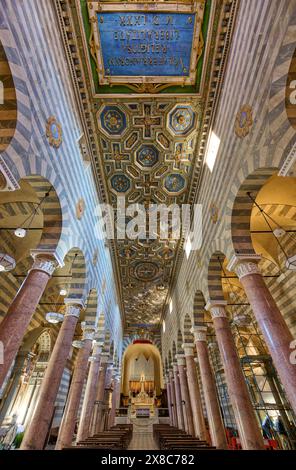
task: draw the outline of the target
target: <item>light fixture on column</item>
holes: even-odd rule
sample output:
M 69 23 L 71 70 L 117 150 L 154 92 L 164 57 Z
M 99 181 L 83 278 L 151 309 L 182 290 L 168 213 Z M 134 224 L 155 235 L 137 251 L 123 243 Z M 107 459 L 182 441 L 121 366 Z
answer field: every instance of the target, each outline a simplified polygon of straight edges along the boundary
M 66 296 L 67 294 L 67 290 L 62 288 L 63 289 L 61 289 L 59 294 L 61 295 L 59 296 Z
M 52 190 L 53 186 L 50 186 L 49 190 L 45 193 L 44 197 L 38 202 L 40 203 L 32 203 L 36 206 L 35 207 L 32 213 L 32 214 L 29 215 L 21 225 L 14 230 L 14 235 L 19 238 L 23 238 L 26 236 L 27 232 L 30 228 L 34 219 L 37 214 L 39 209 L 43 203 L 45 199 L 49 196 L 51 190 Z M 26 228 L 24 227 L 27 223 L 28 224 Z
M 270 231 L 273 235 L 280 249 L 284 255 L 286 261 L 285 265 L 287 269 L 292 270 L 296 270 L 296 255 L 290 256 L 287 254 L 280 240 L 285 234 L 292 239 L 296 244 L 296 239 L 287 231 L 282 227 L 266 212 L 264 210 L 256 201 L 254 197 L 252 196 L 250 192 L 247 192 L 247 195 L 258 209 L 263 217 Z M 274 227 L 271 225 L 274 224 Z
M 83 346 L 83 341 L 81 340 L 75 340 L 72 342 L 72 346 L 77 349 L 81 349 Z
M 63 315 L 57 312 L 48 312 L 46 315 L 46 320 L 50 323 L 55 324 L 59 323 L 63 321 L 64 317 Z
M 0 272 L 9 271 L 13 270 L 15 267 L 16 263 L 14 259 L 10 256 L 9 255 L 4 253 L 0 253 Z

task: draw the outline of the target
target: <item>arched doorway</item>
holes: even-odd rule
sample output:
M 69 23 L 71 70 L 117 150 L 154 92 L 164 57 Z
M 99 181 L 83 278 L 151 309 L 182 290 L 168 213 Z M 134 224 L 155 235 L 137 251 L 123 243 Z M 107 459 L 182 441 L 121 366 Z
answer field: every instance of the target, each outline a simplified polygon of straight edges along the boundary
M 122 383 L 121 386 L 123 406 L 128 407 L 128 412 L 131 417 L 151 417 L 157 415 L 157 410 L 161 405 L 161 400 L 163 385 L 163 374 L 161 357 L 158 349 L 150 340 L 144 339 L 139 339 L 130 344 L 125 351 L 123 358 Z

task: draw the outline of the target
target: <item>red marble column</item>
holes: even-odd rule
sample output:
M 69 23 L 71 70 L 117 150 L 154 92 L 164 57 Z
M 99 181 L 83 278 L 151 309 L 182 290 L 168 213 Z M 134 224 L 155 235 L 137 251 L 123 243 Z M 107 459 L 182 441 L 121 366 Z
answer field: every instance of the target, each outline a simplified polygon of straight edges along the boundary
M 0 325 L 0 341 L 3 345 L 4 357 L 4 364 L 0 364 L 0 389 L 3 384 L 7 374 L 16 355 L 19 349 L 28 326 L 49 280 L 58 264 L 57 260 L 53 254 L 34 254 L 34 263 L 27 276 L 17 293 L 4 318 Z
M 173 423 L 173 419 L 172 412 L 173 414 L 172 406 L 171 389 L 171 387 L 168 375 L 165 377 L 167 396 L 167 401 L 168 405 L 169 417 L 170 424 L 172 427 Z
M 97 383 L 99 374 L 100 360 L 100 356 L 103 343 L 95 342 L 93 349 L 93 355 L 89 359 L 90 364 L 86 387 L 83 403 L 80 419 L 77 435 L 77 442 L 86 439 L 90 434 L 90 430 L 91 418 L 94 410 L 96 394 Z
M 38 402 L 32 420 L 25 433 L 21 448 L 23 450 L 39 450 L 43 449 L 53 415 L 55 402 L 63 373 L 71 347 L 73 338 L 80 313 L 81 308 L 83 304 L 80 299 L 65 299 L 66 309 L 63 322 L 61 327 L 55 344 L 41 386 Z
M 99 372 L 96 394 L 96 400 L 93 417 L 91 427 L 91 436 L 100 431 L 102 423 L 101 421 L 102 417 L 102 413 L 104 401 L 105 387 L 106 374 L 108 363 L 109 357 L 109 353 L 102 353 L 101 358 Z
M 170 384 L 171 392 L 172 411 L 172 424 L 174 427 L 178 427 L 177 415 L 176 398 L 175 392 L 174 375 L 172 370 L 170 370 L 169 373 Z
M 289 359 L 292 351 L 291 344 L 294 339 L 263 278 L 257 265 L 261 257 L 254 255 L 237 255 L 232 258 L 229 264 L 231 271 L 235 271 L 244 289 L 264 338 L 276 369 L 291 405 L 296 414 L 296 365 Z
M 226 312 L 225 308 L 226 302 L 220 301 L 215 302 L 209 302 L 205 308 L 210 310 L 213 320 L 217 340 L 226 378 L 230 401 L 231 401 L 238 428 L 242 446 L 243 449 L 256 450 L 264 449 L 264 444 L 263 440 L 250 398 L 247 387 L 238 356 Z
M 178 366 L 177 364 L 173 364 L 174 379 L 175 391 L 176 404 L 177 418 L 177 427 L 180 429 L 185 430 L 185 425 L 183 413 L 182 399 L 181 394 L 180 382 L 178 370 Z
M 118 400 L 118 396 L 120 388 L 120 376 L 116 368 L 114 368 L 113 373 L 113 388 L 112 395 L 111 408 L 109 416 L 108 428 L 110 428 L 115 425 L 116 410 L 117 408 Z
M 194 361 L 194 354 L 193 349 L 194 345 L 188 344 L 184 344 L 183 347 L 185 355 L 187 374 L 188 383 L 190 392 L 189 397 L 190 397 L 191 407 L 193 416 L 194 430 L 194 435 L 202 440 L 206 440 L 207 436 L 205 422 L 203 414 L 200 391 L 199 386 L 196 365 Z
M 89 324 L 82 324 L 83 336 L 80 349 L 78 353 L 67 401 L 58 435 L 56 446 L 56 450 L 60 450 L 66 447 L 71 446 L 73 439 L 78 412 L 88 365 L 88 360 L 90 355 L 94 333 L 94 326 Z
M 181 393 L 182 402 L 182 406 L 184 421 L 186 432 L 193 436 L 195 435 L 194 423 L 193 419 L 193 415 L 189 393 L 188 385 L 187 376 L 185 368 L 185 356 L 182 354 L 177 354 L 177 361 L 179 374 Z
M 199 326 L 192 328 L 194 335 L 200 372 L 202 386 L 203 390 L 207 413 L 212 444 L 219 449 L 227 449 L 227 442 L 224 425 L 221 414 L 214 377 L 210 363 L 207 347 L 206 336 L 207 327 Z

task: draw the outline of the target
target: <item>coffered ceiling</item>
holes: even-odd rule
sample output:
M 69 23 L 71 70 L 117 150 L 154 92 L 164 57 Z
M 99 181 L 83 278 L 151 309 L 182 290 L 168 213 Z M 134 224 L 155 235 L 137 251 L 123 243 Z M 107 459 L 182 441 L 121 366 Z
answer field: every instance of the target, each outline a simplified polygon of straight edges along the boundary
M 130 80 L 126 75 L 122 83 L 116 84 L 109 83 L 101 69 L 94 53 L 100 46 L 95 43 L 91 23 L 97 20 L 92 9 L 100 10 L 113 2 L 95 2 L 75 1 L 75 8 L 69 9 L 69 2 L 57 0 L 56 4 L 77 96 L 80 105 L 83 131 L 88 151 L 90 155 L 101 201 L 110 203 L 116 209 L 118 196 L 124 196 L 126 205 L 139 202 L 148 209 L 150 204 L 174 204 L 192 203 L 196 197 L 201 174 L 201 165 L 214 105 L 217 101 L 235 13 L 235 1 L 215 2 L 211 1 L 191 2 L 119 2 L 114 6 L 117 10 L 136 3 L 141 13 L 168 7 L 177 9 L 186 6 L 188 25 L 195 17 L 199 39 L 193 45 L 198 73 L 192 73 L 183 86 L 166 78 L 166 83 L 159 83 L 155 80 L 141 80 L 136 84 L 134 77 Z M 113 254 L 114 268 L 117 274 L 118 289 L 123 315 L 127 327 L 158 327 L 167 304 L 170 290 L 183 254 L 183 240 L 161 239 L 158 229 L 156 239 L 151 239 L 146 231 L 146 237 L 140 240 L 122 239 L 108 242 Z M 166 75 L 165 65 L 162 75 Z

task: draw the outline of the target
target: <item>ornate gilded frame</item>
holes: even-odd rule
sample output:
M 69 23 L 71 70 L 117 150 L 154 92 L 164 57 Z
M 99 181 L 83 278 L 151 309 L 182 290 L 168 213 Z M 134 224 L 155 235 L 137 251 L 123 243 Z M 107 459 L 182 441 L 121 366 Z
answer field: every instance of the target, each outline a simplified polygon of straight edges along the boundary
M 137 84 L 148 85 L 155 87 L 158 85 L 162 85 L 166 86 L 171 85 L 193 86 L 196 81 L 196 68 L 198 60 L 202 53 L 204 43 L 203 40 L 201 28 L 203 20 L 205 0 L 195 1 L 187 3 L 159 2 L 153 2 L 153 13 L 157 12 L 162 13 L 188 13 L 195 14 L 195 19 L 190 62 L 190 69 L 189 76 L 131 76 L 121 75 L 116 76 L 106 75 L 105 72 L 98 25 L 97 18 L 97 13 L 102 12 L 151 12 L 147 5 L 148 1 L 139 1 L 131 3 L 129 2 L 110 2 L 90 1 L 87 3 L 88 7 L 89 18 L 91 26 L 91 34 L 89 42 L 92 55 L 96 63 L 99 80 L 100 85 L 131 84 L 137 86 Z

